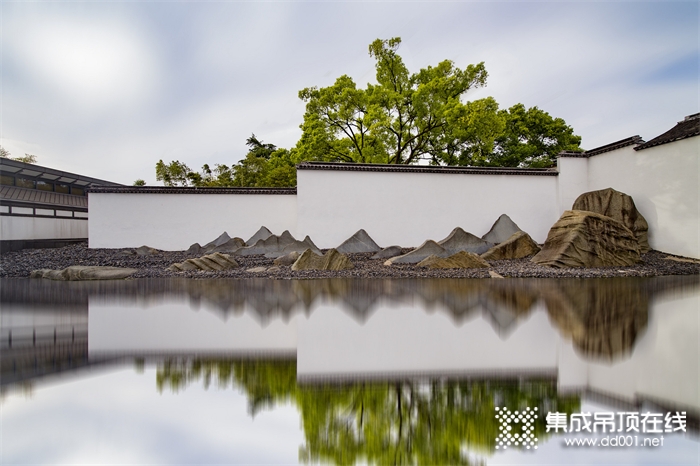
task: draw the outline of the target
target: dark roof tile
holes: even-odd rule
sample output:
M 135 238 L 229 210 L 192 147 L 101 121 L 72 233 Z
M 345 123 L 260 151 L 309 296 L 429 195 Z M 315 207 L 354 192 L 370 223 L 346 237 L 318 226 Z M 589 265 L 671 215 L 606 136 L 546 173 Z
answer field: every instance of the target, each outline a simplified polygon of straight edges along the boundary
M 677 125 L 670 130 L 635 148 L 635 150 L 641 150 L 676 141 L 695 136 L 700 135 L 700 113 L 687 116 L 683 121 L 678 122 Z
M 87 197 L 51 192 L 41 191 L 34 189 L 24 188 L 12 186 L 0 186 L 0 201 L 12 201 L 25 202 L 47 206 L 71 206 L 88 208 Z
M 436 166 L 407 165 L 387 164 L 370 164 L 348 163 L 326 162 L 303 162 L 297 165 L 297 170 L 314 170 L 347 171 L 381 172 L 414 173 L 468 174 L 485 175 L 514 175 L 557 176 L 558 172 L 554 169 L 532 168 L 492 167 Z
M 225 187 L 151 187 L 147 186 L 143 187 L 127 186 L 101 186 L 86 189 L 88 193 L 120 193 L 153 194 L 232 194 L 255 195 L 265 194 L 290 195 L 295 195 L 297 192 L 296 188 L 261 188 L 239 187 L 223 188 Z

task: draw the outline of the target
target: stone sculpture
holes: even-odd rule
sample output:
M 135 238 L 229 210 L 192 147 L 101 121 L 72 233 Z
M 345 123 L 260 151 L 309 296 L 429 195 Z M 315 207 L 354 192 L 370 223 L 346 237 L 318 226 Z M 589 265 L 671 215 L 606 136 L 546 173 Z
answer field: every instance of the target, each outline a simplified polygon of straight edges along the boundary
M 511 237 L 490 249 L 480 257 L 486 260 L 494 260 L 517 259 L 533 255 L 539 252 L 540 248 L 534 240 L 526 233 L 522 231 L 517 231 L 511 235 Z
M 381 249 L 367 233 L 363 228 L 358 231 L 336 248 L 337 251 L 344 254 L 351 253 L 362 253 L 377 252 L 381 250 Z
M 489 250 L 494 245 L 467 232 L 458 226 L 444 239 L 438 242 L 438 244 L 447 250 L 449 254 L 455 254 L 456 252 L 463 251 L 471 252 L 477 254 L 481 254 Z
M 636 238 L 632 232 L 619 221 L 603 215 L 588 211 L 566 211 L 550 230 L 542 250 L 530 260 L 538 264 L 556 267 L 593 267 L 616 266 L 630 266 L 640 261 L 640 249 Z
M 266 239 L 273 235 L 271 231 L 264 226 L 261 226 L 259 230 L 250 238 L 245 242 L 245 246 L 250 246 L 254 245 L 257 241 Z
M 308 249 L 300 255 L 300 256 L 292 266 L 291 268 L 296 271 L 303 270 L 344 270 L 353 268 L 354 266 L 347 256 L 334 249 L 330 249 L 325 255 L 319 255 Z
M 197 270 L 208 271 L 217 271 L 235 268 L 239 267 L 239 264 L 227 254 L 216 252 L 214 253 L 197 258 L 189 259 L 181 263 L 176 263 L 167 268 L 167 270 L 176 272 L 181 271 Z
M 445 258 L 432 255 L 417 264 L 418 267 L 426 267 L 432 269 L 444 269 L 467 268 L 482 268 L 489 267 L 489 263 L 477 255 L 466 251 L 460 251 L 450 256 Z
M 124 279 L 129 277 L 138 271 L 136 269 L 104 266 L 71 266 L 61 270 L 41 269 L 30 272 L 30 278 L 44 278 L 53 280 L 66 281 L 97 280 L 105 280 Z
M 593 212 L 610 217 L 620 222 L 633 232 L 639 244 L 641 253 L 649 252 L 650 248 L 648 241 L 648 224 L 644 217 L 638 211 L 632 198 L 628 195 L 610 188 L 601 190 L 588 192 L 580 195 L 573 204 L 572 210 L 588 211 Z
M 401 255 L 402 251 L 400 246 L 394 245 L 385 248 L 373 255 L 370 259 L 387 259 Z
M 395 264 L 415 264 L 432 255 L 440 257 L 446 257 L 450 255 L 447 250 L 433 240 L 426 240 L 421 246 L 406 254 L 390 258 L 383 264 L 389 266 Z
M 512 221 L 508 215 L 502 214 L 492 226 L 488 233 L 482 236 L 483 240 L 493 244 L 498 244 L 503 242 L 510 238 L 515 233 L 522 230 Z

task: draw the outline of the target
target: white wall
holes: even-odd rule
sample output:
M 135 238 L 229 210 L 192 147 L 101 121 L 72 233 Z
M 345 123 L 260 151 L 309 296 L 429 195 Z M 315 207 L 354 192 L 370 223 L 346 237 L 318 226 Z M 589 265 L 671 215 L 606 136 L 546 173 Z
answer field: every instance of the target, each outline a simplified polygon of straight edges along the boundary
M 603 189 L 610 187 L 632 196 L 637 207 L 649 224 L 649 240 L 651 248 L 670 253 L 700 258 L 699 227 L 700 204 L 699 180 L 700 137 L 692 137 L 686 139 L 638 151 L 634 150 L 632 146 L 594 156 L 588 159 L 588 191 Z
M 538 242 L 543 242 L 550 227 L 559 217 L 557 202 L 557 177 L 553 176 L 372 172 L 328 170 L 298 170 L 298 230 L 300 235 L 309 235 L 320 248 L 336 247 L 362 227 L 380 246 L 399 245 L 405 247 L 417 247 L 427 239 L 442 240 L 457 226 L 477 236 L 485 234 L 501 214 L 506 214 Z
M 121 248 L 145 245 L 164 250 L 184 250 L 194 243 L 204 244 L 216 238 L 225 230 L 232 237 L 237 236 L 247 241 L 261 226 L 265 226 L 277 235 L 288 229 L 295 236 L 297 218 L 296 195 L 210 194 L 90 193 L 88 198 L 89 206 L 89 247 L 94 248 Z
M 204 244 L 224 232 L 246 239 L 264 225 L 277 235 L 287 229 L 299 239 L 308 234 L 320 248 L 336 247 L 359 229 L 365 229 L 381 247 L 397 244 L 406 247 L 418 246 L 428 239 L 442 240 L 457 226 L 478 236 L 485 234 L 500 215 L 505 213 L 539 243 L 543 243 L 550 228 L 583 192 L 611 187 L 632 196 L 638 209 L 649 223 L 649 240 L 652 248 L 674 254 L 700 258 L 699 223 L 699 155 L 700 137 L 693 137 L 636 152 L 631 146 L 586 158 L 559 158 L 559 176 L 416 173 L 376 171 L 298 170 L 298 195 L 93 193 L 89 196 L 90 247 L 119 248 L 145 245 L 168 250 L 182 250 L 197 242 Z
M 0 216 L 0 238 L 3 240 L 24 240 L 47 239 L 73 239 L 88 238 L 88 222 L 84 220 L 68 219 L 58 219 L 34 217 Z

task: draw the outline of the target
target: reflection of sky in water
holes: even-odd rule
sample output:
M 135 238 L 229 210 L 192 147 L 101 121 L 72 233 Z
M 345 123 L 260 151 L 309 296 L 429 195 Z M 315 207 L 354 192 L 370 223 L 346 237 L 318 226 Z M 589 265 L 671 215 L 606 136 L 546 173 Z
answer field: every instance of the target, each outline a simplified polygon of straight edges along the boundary
M 698 413 L 698 277 L 667 277 L 651 280 L 445 280 L 205 281 L 140 281 L 94 284 L 60 284 L 43 281 L 3 281 L 2 298 L 3 389 L 2 414 L 2 462 L 214 463 L 296 463 L 305 438 L 298 407 L 282 397 L 250 417 L 250 395 L 240 387 L 221 389 L 214 380 L 206 391 L 201 374 L 189 378 L 180 388 L 156 389 L 156 379 L 170 363 L 172 377 L 192 370 L 197 361 L 281 355 L 293 364 L 297 379 L 312 386 L 323 381 L 391 380 L 420 376 L 420 380 L 462 379 L 495 380 L 541 377 L 553 381 L 560 396 L 582 396 L 583 407 L 607 411 L 638 410 L 656 402 L 656 411 L 681 407 Z M 574 464 L 696 464 L 699 458 L 697 432 L 689 437 L 670 435 L 659 450 L 562 448 L 560 438 L 546 438 L 535 455 L 512 451 L 487 454 L 487 463 Z M 42 344 L 52 343 L 52 319 L 59 333 L 78 328 L 84 346 L 71 346 L 83 356 L 52 370 L 31 367 L 32 348 L 17 353 L 22 331 L 28 346 L 30 331 L 39 332 Z M 143 356 L 147 361 L 144 375 L 120 368 Z M 35 386 L 29 398 L 19 394 L 27 384 Z M 12 352 L 7 345 L 10 331 L 16 335 Z M 20 364 L 26 372 L 13 372 L 9 364 Z M 24 289 L 27 283 L 40 288 Z
M 147 368 L 143 374 L 137 374 L 133 369 L 119 370 L 115 368 L 38 389 L 29 397 L 11 395 L 2 403 L 2 464 L 21 463 L 52 463 L 71 464 L 86 463 L 135 464 L 285 464 L 297 462 L 299 446 L 303 441 L 297 410 L 291 406 L 281 406 L 257 414 L 254 419 L 248 415 L 246 396 L 238 391 L 210 388 L 206 391 L 201 384 L 194 384 L 179 393 L 156 391 L 154 368 Z

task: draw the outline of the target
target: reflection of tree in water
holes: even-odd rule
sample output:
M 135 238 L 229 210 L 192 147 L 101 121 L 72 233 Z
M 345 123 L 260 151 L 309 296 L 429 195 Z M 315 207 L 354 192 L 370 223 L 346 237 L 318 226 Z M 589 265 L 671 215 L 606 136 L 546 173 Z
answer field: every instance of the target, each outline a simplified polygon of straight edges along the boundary
M 558 396 L 554 380 L 493 379 L 465 380 L 436 379 L 426 380 L 364 381 L 339 384 L 296 384 L 296 360 L 249 360 L 197 360 L 190 362 L 167 362 L 157 369 L 157 389 L 183 390 L 188 384 L 201 380 L 207 388 L 213 383 L 222 388 L 230 386 L 242 390 L 248 397 L 250 415 L 286 402 L 294 402 L 300 411 L 306 443 L 300 448 L 300 460 L 307 462 L 331 462 L 337 464 L 353 464 L 357 462 L 376 464 L 471 464 L 465 451 L 493 452 L 500 425 L 495 418 L 494 406 L 506 406 L 512 409 L 539 407 L 540 412 L 555 411 L 571 413 L 580 409 L 579 396 Z M 544 415 L 535 426 L 535 435 L 542 441 L 546 436 Z

